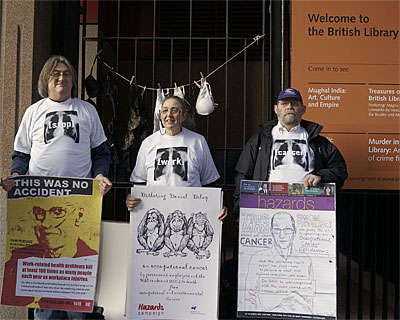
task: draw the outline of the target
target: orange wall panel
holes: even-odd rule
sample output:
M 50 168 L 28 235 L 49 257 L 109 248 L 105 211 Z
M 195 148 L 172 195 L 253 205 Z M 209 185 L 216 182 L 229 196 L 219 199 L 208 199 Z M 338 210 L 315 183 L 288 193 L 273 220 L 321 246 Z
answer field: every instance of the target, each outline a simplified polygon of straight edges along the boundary
M 345 157 L 349 171 L 349 177 L 344 188 L 355 189 L 377 189 L 400 190 L 400 150 L 399 146 L 400 120 L 400 29 L 400 1 L 310 1 L 292 0 L 292 52 L 291 85 L 302 92 L 304 103 L 307 108 L 305 118 L 324 125 L 324 134 L 332 138 Z

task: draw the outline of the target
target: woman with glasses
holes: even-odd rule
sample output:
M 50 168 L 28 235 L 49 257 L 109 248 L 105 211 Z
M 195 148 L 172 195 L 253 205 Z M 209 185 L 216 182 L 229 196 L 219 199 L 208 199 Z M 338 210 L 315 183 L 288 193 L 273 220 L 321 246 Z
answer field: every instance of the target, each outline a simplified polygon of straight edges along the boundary
M 187 113 L 184 100 L 176 96 L 170 96 L 165 99 L 160 110 L 160 119 L 162 124 L 162 128 L 148 137 L 143 141 L 138 154 L 135 167 L 131 175 L 130 181 L 136 184 L 145 184 L 149 186 L 174 186 L 199 187 L 211 184 L 220 177 L 214 163 L 208 146 L 205 138 L 201 135 L 189 130 L 182 126 L 187 117 Z M 126 205 L 129 211 L 132 211 L 136 205 L 140 202 L 140 198 L 134 198 L 128 194 L 126 201 Z M 227 215 L 227 210 L 224 206 L 218 217 L 222 221 Z

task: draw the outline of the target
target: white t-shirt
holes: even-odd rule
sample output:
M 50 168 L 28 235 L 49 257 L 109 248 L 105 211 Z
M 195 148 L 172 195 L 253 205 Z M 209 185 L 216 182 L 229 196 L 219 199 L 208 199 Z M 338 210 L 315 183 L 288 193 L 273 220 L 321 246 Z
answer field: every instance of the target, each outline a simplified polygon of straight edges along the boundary
M 139 183 L 146 182 L 147 185 L 172 186 L 177 186 L 200 187 L 211 183 L 218 179 L 219 175 L 217 171 L 205 138 L 201 135 L 182 127 L 182 131 L 178 135 L 170 136 L 159 131 L 155 132 L 143 141 L 138 154 L 135 167 L 130 177 L 130 181 Z
M 289 132 L 278 122 L 278 123 L 272 130 L 273 143 L 271 153 L 271 157 L 269 181 L 276 182 L 303 182 L 305 177 L 314 170 L 314 154 L 308 143 L 308 134 L 306 130 L 299 125 L 295 127 Z
M 91 177 L 91 149 L 97 147 L 105 141 L 106 139 L 97 111 L 91 104 L 76 98 L 71 98 L 63 102 L 56 102 L 48 98 L 45 98 L 28 107 L 24 115 L 16 136 L 14 144 L 14 150 L 28 154 L 30 154 L 29 171 L 29 175 L 52 176 L 79 177 Z

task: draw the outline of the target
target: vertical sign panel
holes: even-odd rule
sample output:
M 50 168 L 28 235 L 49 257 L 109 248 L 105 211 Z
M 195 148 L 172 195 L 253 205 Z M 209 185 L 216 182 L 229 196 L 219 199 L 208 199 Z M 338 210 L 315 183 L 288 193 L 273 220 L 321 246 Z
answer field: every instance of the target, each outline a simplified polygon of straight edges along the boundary
M 344 188 L 355 189 L 375 189 L 398 190 L 400 183 L 400 128 L 400 80 L 399 61 L 400 43 L 399 38 L 400 10 L 399 1 L 300 1 L 294 0 L 292 4 L 292 86 L 300 90 L 307 108 L 305 118 L 324 125 L 323 134 L 339 147 L 348 164 L 349 175 Z

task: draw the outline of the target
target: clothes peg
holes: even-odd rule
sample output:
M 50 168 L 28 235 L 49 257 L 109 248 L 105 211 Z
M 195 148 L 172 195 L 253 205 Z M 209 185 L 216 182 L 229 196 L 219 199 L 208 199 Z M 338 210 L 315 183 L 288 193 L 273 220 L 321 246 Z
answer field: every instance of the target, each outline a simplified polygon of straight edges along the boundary
M 160 84 L 159 82 L 158 85 L 159 89 L 163 89 L 162 88 Z
M 201 88 L 201 86 L 195 81 L 193 81 L 195 85 L 199 88 Z
M 203 76 L 202 72 L 200 72 L 201 78 L 204 79 L 205 79 L 204 74 Z
M 176 91 L 178 91 L 178 88 L 176 82 L 174 82 L 175 90 Z
M 136 77 L 133 75 L 130 81 L 130 86 L 132 86 L 134 78 Z
M 256 42 L 258 46 L 258 41 L 264 37 L 266 35 L 265 34 L 261 35 L 258 35 L 252 39 L 255 41 L 256 41 Z

